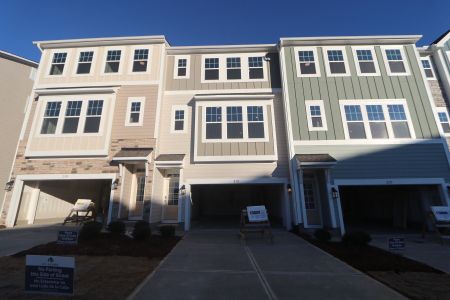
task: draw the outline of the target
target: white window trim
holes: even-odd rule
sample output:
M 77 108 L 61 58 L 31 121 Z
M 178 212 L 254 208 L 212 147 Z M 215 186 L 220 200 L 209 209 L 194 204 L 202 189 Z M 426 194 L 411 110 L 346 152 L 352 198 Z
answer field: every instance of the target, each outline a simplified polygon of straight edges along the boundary
M 448 121 L 449 119 L 449 125 L 450 123 L 450 117 L 448 111 L 446 107 L 436 107 L 436 113 L 440 113 L 444 112 L 447 116 Z M 450 137 L 450 133 L 445 133 L 443 128 L 442 127 L 442 121 L 441 123 L 438 115 L 437 118 L 437 119 L 439 123 L 439 127 L 441 132 L 444 136 Z
M 152 60 L 153 47 L 148 45 L 137 45 L 129 48 L 129 56 L 128 74 L 132 75 L 147 74 L 151 74 Z M 133 72 L 134 56 L 134 51 L 138 49 L 148 49 L 147 70 L 144 72 Z M 122 64 L 122 57 L 124 54 L 123 50 L 122 52 L 121 61 Z M 105 62 L 106 64 L 106 60 L 105 58 Z
M 236 82 L 262 82 L 268 80 L 268 71 L 267 62 L 265 58 L 268 53 L 262 52 L 264 53 L 241 53 L 219 54 L 214 54 L 202 55 L 201 62 L 201 83 L 210 83 L 227 82 L 231 83 Z M 263 57 L 263 78 L 257 79 L 249 79 L 249 69 L 248 58 L 251 57 L 258 57 L 256 56 Z M 219 80 L 205 80 L 205 58 L 219 58 Z M 233 57 L 239 57 L 241 60 L 241 79 L 227 79 L 227 68 L 226 59 Z
M 320 65 L 319 58 L 317 52 L 317 48 L 315 47 L 295 47 L 294 49 L 294 53 L 296 65 L 297 77 L 320 77 L 321 75 Z M 298 56 L 299 51 L 312 51 L 314 56 L 314 62 L 316 66 L 316 74 L 302 74 L 301 71 L 300 67 L 299 54 Z
M 72 76 L 76 77 L 80 77 L 87 76 L 91 75 L 95 73 L 95 69 L 98 53 L 95 48 L 78 48 L 76 52 Z M 80 53 L 83 52 L 90 52 L 92 51 L 93 53 L 93 58 L 91 64 L 90 72 L 86 74 L 77 74 L 77 69 L 78 69 Z
M 107 76 L 122 75 L 124 69 L 125 57 L 127 53 L 125 53 L 125 47 L 117 46 L 118 47 L 113 46 L 104 48 L 103 59 L 101 69 L 101 75 Z M 121 55 L 119 63 L 119 69 L 117 73 L 105 73 L 106 61 L 108 53 L 111 50 L 121 50 Z
M 409 63 L 406 55 L 403 46 L 396 45 L 393 45 L 389 46 L 382 46 L 380 47 L 382 54 L 386 71 L 389 76 L 407 76 L 411 75 Z M 391 49 L 395 50 L 396 49 L 400 50 L 401 56 L 402 54 L 403 61 L 405 68 L 405 73 L 392 73 L 390 69 L 389 62 L 387 58 L 386 52 L 387 51 L 386 50 Z
M 174 134 L 182 133 L 186 133 L 187 131 L 187 112 L 188 108 L 187 105 L 174 105 L 172 106 L 171 117 L 170 121 L 171 119 L 170 133 L 176 133 Z M 183 122 L 184 122 L 183 126 L 183 130 L 175 130 L 175 111 L 184 111 L 184 117 Z
M 46 72 L 45 77 L 48 78 L 56 78 L 65 76 L 67 74 L 69 67 L 69 63 L 71 59 L 71 53 L 70 49 L 55 49 L 51 51 L 50 52 L 49 61 Z M 53 64 L 52 62 L 55 53 L 66 53 L 66 60 L 64 66 L 63 73 L 59 75 L 50 75 L 50 71 Z
M 422 60 L 428 60 L 428 63 L 429 61 L 431 72 L 432 70 L 433 77 L 427 77 L 425 73 L 425 78 L 428 80 L 436 80 L 436 74 L 433 66 L 432 61 L 430 56 L 422 56 L 424 57 L 420 57 L 420 67 L 424 70 L 424 74 L 426 69 L 423 67 Z
M 87 95 L 47 96 L 40 96 L 41 106 L 39 112 L 39 119 L 37 123 L 38 125 L 35 129 L 35 136 L 44 138 L 63 137 L 74 137 L 78 136 L 82 137 L 95 136 L 100 136 L 104 134 L 106 118 L 108 117 L 110 96 L 108 95 L 95 94 L 91 95 Z M 100 122 L 99 131 L 95 133 L 84 133 L 84 129 L 86 120 L 89 100 L 103 100 L 103 105 L 101 118 Z M 76 133 L 62 133 L 67 105 L 69 101 L 83 101 L 79 119 L 78 128 Z M 58 101 L 62 102 L 56 129 L 54 134 L 42 134 L 41 131 L 44 119 L 45 110 L 48 102 L 58 102 Z
M 377 55 L 375 49 L 375 47 L 371 46 L 352 46 L 353 59 L 354 59 L 355 66 L 357 73 L 358 76 L 381 76 L 380 72 L 378 60 Z M 357 50 L 370 50 L 372 54 L 374 66 L 375 66 L 375 73 L 362 73 L 360 68 L 359 61 L 357 55 Z
M 415 132 L 406 99 L 372 99 L 370 100 L 339 100 L 342 122 L 344 130 L 345 140 L 360 141 L 362 145 L 367 140 L 379 141 L 379 142 L 396 140 L 395 141 L 415 140 L 416 138 Z M 387 139 L 376 139 L 372 138 L 367 112 L 365 108 L 366 105 L 382 105 L 386 126 L 389 138 Z M 363 122 L 366 135 L 366 139 L 351 139 L 349 134 L 348 129 L 344 106 L 347 105 L 358 105 L 361 107 L 361 111 L 363 119 L 361 122 Z M 406 121 L 408 125 L 411 137 L 409 138 L 395 138 L 393 132 L 392 124 L 387 107 L 387 105 L 399 105 L 403 105 L 407 119 Z
M 323 56 L 325 65 L 326 72 L 328 77 L 342 77 L 351 76 L 351 74 L 348 61 L 349 59 L 346 52 L 346 47 L 344 46 L 331 46 L 327 47 L 322 47 Z M 328 55 L 327 51 L 330 50 L 341 50 L 343 54 L 345 69 L 346 69 L 346 73 L 338 74 L 332 74 L 330 70 L 330 63 L 328 59 Z
M 174 56 L 174 79 L 189 79 L 190 77 L 190 57 L 189 55 L 185 55 L 181 56 L 182 55 L 176 55 L 178 56 Z M 184 76 L 178 76 L 178 60 L 180 59 L 186 59 L 186 75 Z M 203 62 L 204 64 L 204 61 Z
M 253 101 L 244 100 L 240 101 L 223 101 L 203 102 L 197 105 L 197 107 L 202 107 L 202 115 L 200 116 L 202 119 L 202 134 L 201 139 L 202 143 L 212 143 L 255 142 L 268 142 L 270 139 L 269 135 L 267 106 L 271 106 L 272 112 L 273 110 L 272 102 L 263 101 Z M 264 138 L 248 138 L 247 106 L 263 106 L 264 128 Z M 222 132 L 222 139 L 206 139 L 206 107 L 222 107 L 222 120 L 221 124 Z M 231 139 L 227 138 L 227 115 L 226 108 L 232 106 L 238 106 L 242 107 L 243 139 L 237 138 Z M 271 123 L 274 123 L 273 119 Z M 273 113 L 271 117 L 273 118 Z
M 145 107 L 145 97 L 128 97 L 128 101 L 127 106 L 125 121 L 125 126 L 129 127 L 138 126 L 143 126 L 144 115 Z M 140 104 L 139 118 L 139 122 L 135 123 L 131 123 L 130 120 L 131 110 L 131 106 L 132 102 L 139 102 Z
M 325 113 L 324 104 L 323 100 L 306 100 L 305 103 L 306 110 L 308 122 L 308 127 L 309 131 L 328 131 L 327 124 Z M 321 111 L 322 125 L 322 127 L 313 127 L 312 120 L 312 118 L 310 110 L 310 106 L 319 106 Z

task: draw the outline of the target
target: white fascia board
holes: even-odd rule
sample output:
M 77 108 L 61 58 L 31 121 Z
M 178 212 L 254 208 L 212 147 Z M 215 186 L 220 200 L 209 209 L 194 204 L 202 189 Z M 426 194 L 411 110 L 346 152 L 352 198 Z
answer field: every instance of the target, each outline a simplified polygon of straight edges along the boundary
M 368 44 L 372 45 L 381 44 L 415 44 L 423 35 L 387 35 L 385 36 L 346 36 L 312 37 L 303 37 L 281 38 L 280 41 L 280 46 L 282 47 L 286 46 L 303 45 L 335 45 L 339 44 L 354 45 L 363 45 Z
M 195 95 L 193 98 L 198 101 L 199 100 L 236 100 L 234 99 L 243 100 L 241 99 L 250 100 L 271 100 L 275 98 L 275 95 L 271 94 L 260 94 L 262 95 L 254 94 L 249 94 L 251 95 L 243 94 L 228 94 L 224 95 Z
M 35 89 L 34 91 L 37 95 L 41 96 L 46 95 L 58 95 L 71 94 L 69 95 L 76 94 L 80 94 L 93 93 L 97 94 L 102 93 L 106 94 L 109 93 L 115 93 L 120 88 L 118 87 L 104 87 L 102 88 L 77 88 L 55 89 Z
M 168 54 L 190 54 L 219 53 L 234 53 L 257 52 L 262 52 L 277 53 L 277 44 L 255 44 L 253 45 L 217 45 L 195 46 L 181 46 L 171 47 L 167 49 Z

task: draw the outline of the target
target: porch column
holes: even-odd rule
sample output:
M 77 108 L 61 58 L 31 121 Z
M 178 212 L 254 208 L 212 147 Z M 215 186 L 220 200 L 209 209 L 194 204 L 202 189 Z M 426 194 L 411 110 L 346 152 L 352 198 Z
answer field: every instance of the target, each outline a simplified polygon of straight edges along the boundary
M 330 171 L 329 169 L 325 169 L 324 171 L 325 175 L 326 185 L 327 194 L 329 209 L 330 211 L 332 228 L 337 228 L 336 213 L 335 207 L 332 196 L 332 192 Z
M 186 189 L 186 194 L 184 197 L 184 207 L 185 211 L 184 226 L 185 231 L 189 231 L 190 227 L 191 217 L 191 189 L 190 191 L 191 186 L 187 184 L 185 185 Z

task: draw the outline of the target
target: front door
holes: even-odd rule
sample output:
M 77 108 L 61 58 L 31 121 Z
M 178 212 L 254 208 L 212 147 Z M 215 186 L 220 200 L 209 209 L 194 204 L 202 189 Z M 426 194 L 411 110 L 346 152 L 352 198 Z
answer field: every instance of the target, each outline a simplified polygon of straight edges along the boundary
M 170 169 L 166 171 L 165 182 L 164 206 L 163 213 L 163 221 L 178 221 L 178 212 L 179 190 L 179 170 L 175 169 L 171 170 Z
M 144 202 L 145 183 L 146 179 L 145 175 L 145 171 L 143 172 L 137 169 L 137 172 L 133 174 L 132 185 L 132 190 L 130 202 L 129 219 L 135 220 L 139 220 L 143 218 Z
M 304 174 L 303 182 L 304 196 L 304 203 L 307 219 L 308 225 L 315 226 L 321 226 L 322 223 L 321 220 L 320 194 L 318 188 L 318 183 L 315 174 Z

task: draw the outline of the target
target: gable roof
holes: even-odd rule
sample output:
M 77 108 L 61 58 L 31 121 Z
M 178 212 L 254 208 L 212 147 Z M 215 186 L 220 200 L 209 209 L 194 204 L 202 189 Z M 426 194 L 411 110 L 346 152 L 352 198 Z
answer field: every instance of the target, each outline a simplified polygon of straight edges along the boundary
M 444 42 L 444 40 L 450 39 L 450 29 L 449 29 L 435 40 L 431 43 L 433 44 L 437 44 L 435 45 L 441 46 L 439 45 L 441 41 Z
M 34 61 L 24 58 L 8 52 L 0 50 L 0 57 L 12 61 L 29 66 L 35 68 L 39 67 L 38 66 L 38 63 Z

